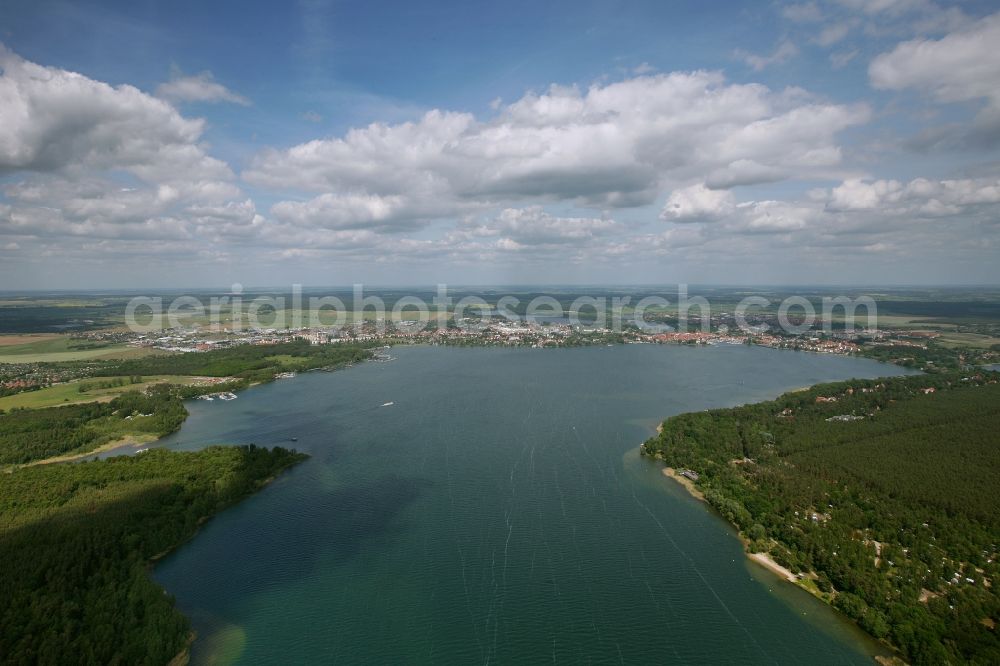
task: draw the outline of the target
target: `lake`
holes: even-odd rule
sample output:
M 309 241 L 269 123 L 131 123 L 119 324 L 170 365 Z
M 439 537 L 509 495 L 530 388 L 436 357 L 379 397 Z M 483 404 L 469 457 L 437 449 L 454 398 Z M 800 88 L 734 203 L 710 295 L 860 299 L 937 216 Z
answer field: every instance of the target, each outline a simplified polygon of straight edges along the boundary
M 631 345 L 557 350 L 395 347 L 392 362 L 364 364 L 335 372 L 314 372 L 247 390 L 235 401 L 190 401 L 188 422 L 160 444 L 181 451 L 221 442 L 296 447 L 312 456 L 266 489 L 208 522 L 197 536 L 158 564 L 154 574 L 198 630 L 193 663 L 289 664 L 554 663 L 871 664 L 877 647 L 825 605 L 747 560 L 731 527 L 661 474 L 661 464 L 639 457 L 637 448 L 663 418 L 676 413 L 757 401 L 822 381 L 901 374 L 902 369 L 863 359 L 739 346 L 700 347 Z

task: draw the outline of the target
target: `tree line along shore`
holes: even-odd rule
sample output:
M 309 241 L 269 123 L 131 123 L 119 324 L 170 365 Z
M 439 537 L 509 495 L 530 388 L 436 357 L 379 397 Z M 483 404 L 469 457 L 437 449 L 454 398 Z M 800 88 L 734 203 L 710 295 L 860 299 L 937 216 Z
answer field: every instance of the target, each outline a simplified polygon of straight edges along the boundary
M 148 577 L 150 562 L 192 537 L 206 519 L 259 489 L 277 474 L 306 456 L 281 448 L 268 449 L 252 446 L 218 446 L 195 452 L 174 452 L 154 449 L 140 455 L 69 464 L 24 467 L 0 476 L 0 593 L 0 661 L 11 664 L 146 664 L 160 666 L 185 653 L 191 634 L 190 622 L 174 607 L 173 599 Z
M 19 408 L 0 413 L 0 563 L 0 662 L 16 664 L 161 664 L 184 662 L 192 635 L 189 621 L 175 609 L 173 601 L 147 574 L 152 562 L 193 536 L 202 522 L 262 487 L 282 471 L 307 457 L 282 447 L 216 446 L 196 452 L 175 452 L 155 448 L 137 455 L 69 464 L 36 464 L 74 459 L 126 438 L 152 440 L 179 429 L 188 414 L 182 400 L 210 391 L 237 390 L 287 373 L 320 368 L 337 368 L 368 358 L 372 352 L 363 346 L 316 347 L 299 341 L 270 347 L 241 347 L 204 353 L 104 362 L 96 376 L 184 375 L 226 378 L 210 386 L 158 384 L 124 392 L 111 400 L 35 409 Z
M 357 345 L 316 346 L 300 340 L 277 345 L 233 347 L 205 352 L 102 362 L 100 366 L 91 370 L 87 385 L 101 385 L 101 378 L 129 378 L 121 393 L 109 401 L 96 401 L 42 408 L 16 408 L 0 413 L 0 466 L 20 465 L 68 455 L 86 454 L 110 443 L 128 438 L 152 440 L 178 430 L 188 415 L 182 400 L 210 393 L 237 391 L 256 383 L 267 382 L 284 373 L 324 368 L 337 368 L 369 358 L 373 353 L 367 346 Z M 214 378 L 210 383 L 160 383 L 143 385 L 143 377 L 164 376 Z M 131 390 L 132 385 L 142 386 L 141 390 Z
M 1000 663 L 1000 644 L 995 627 L 1000 618 L 1000 597 L 996 590 L 1000 536 L 1000 431 L 1000 373 L 978 371 L 823 384 L 758 404 L 679 415 L 664 421 L 657 435 L 642 444 L 642 453 L 663 460 L 676 478 L 698 493 L 738 529 L 749 553 L 756 553 L 790 575 L 796 583 L 833 605 L 911 664 Z

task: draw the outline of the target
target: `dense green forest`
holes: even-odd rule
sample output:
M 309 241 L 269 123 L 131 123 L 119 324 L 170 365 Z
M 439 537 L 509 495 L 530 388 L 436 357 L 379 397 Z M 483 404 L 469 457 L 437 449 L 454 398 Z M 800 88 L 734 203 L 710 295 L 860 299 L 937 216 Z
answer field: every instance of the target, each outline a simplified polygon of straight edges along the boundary
M 661 433 L 643 445 L 644 453 L 662 458 L 670 467 L 694 470 L 706 499 L 740 530 L 752 552 L 769 552 L 779 563 L 802 575 L 800 583 L 844 612 L 874 636 L 894 646 L 912 664 L 1000 664 L 998 565 L 1000 534 L 1000 388 L 997 373 L 952 373 L 821 385 L 759 404 L 680 415 L 665 421 Z
M 287 371 L 304 371 L 309 369 L 341 366 L 370 358 L 370 351 L 364 346 L 353 344 L 312 345 L 307 340 L 296 340 L 290 342 L 271 345 L 242 345 L 203 352 L 191 352 L 166 356 L 154 356 L 123 361 L 105 363 L 93 374 L 98 375 L 157 375 L 161 374 L 232 377 L 252 382 L 269 381 L 277 373 Z
M 90 451 L 106 443 L 130 435 L 147 435 L 161 437 L 178 429 L 188 415 L 177 389 L 168 385 L 151 386 L 146 392 L 129 391 L 106 403 L 95 402 L 38 409 L 14 409 L 5 413 L 0 412 L 0 464 L 22 464 L 65 454 Z
M 953 372 L 961 369 L 969 363 L 970 350 L 966 349 L 946 347 L 928 340 L 925 348 L 910 346 L 901 346 L 883 345 L 879 346 L 863 345 L 860 354 L 869 358 L 910 368 L 919 369 L 929 373 L 942 373 Z
M 173 452 L 155 449 L 138 455 L 90 462 L 18 468 L 0 475 L 0 638 L 0 661 L 12 664 L 166 664 L 186 647 L 190 630 L 187 619 L 174 608 L 173 601 L 147 574 L 150 561 L 191 537 L 206 518 L 258 489 L 268 478 L 305 457 L 291 450 L 244 447 L 214 447 L 198 452 Z

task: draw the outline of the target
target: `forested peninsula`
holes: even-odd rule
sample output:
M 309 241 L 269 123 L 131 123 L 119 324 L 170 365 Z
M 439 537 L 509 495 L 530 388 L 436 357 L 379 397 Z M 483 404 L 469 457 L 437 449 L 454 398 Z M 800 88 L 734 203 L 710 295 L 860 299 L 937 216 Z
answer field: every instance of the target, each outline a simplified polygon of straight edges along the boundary
M 140 455 L 79 463 L 22 467 L 0 475 L 0 637 L 0 654 L 6 664 L 146 664 L 160 666 L 183 654 L 190 640 L 190 625 L 167 594 L 147 576 L 150 563 L 194 535 L 202 521 L 260 488 L 278 473 L 306 456 L 279 447 L 270 450 L 253 446 L 213 447 L 197 452 L 173 452 L 156 448 Z
M 799 584 L 833 605 L 914 664 L 1000 663 L 1000 643 L 995 626 L 1000 619 L 1000 599 L 996 588 L 1000 534 L 1000 379 L 997 373 L 973 372 L 822 384 L 763 403 L 675 416 L 662 423 L 659 434 L 642 445 L 642 453 L 657 457 L 690 479 L 711 505 L 740 530 L 750 553 L 765 552 L 796 575 Z
M 277 345 L 252 346 L 88 364 L 89 377 L 109 377 L 120 394 L 107 401 L 96 400 L 36 409 L 18 407 L 0 414 L 0 662 L 16 664 L 147 664 L 160 666 L 184 655 L 191 638 L 190 624 L 147 573 L 152 561 L 192 537 L 204 520 L 250 494 L 306 455 L 281 448 L 268 449 L 255 446 L 216 446 L 197 452 L 175 452 L 155 448 L 139 454 L 71 464 L 34 464 L 64 460 L 124 441 L 150 441 L 179 429 L 188 415 L 182 400 L 208 392 L 233 391 L 295 371 L 338 368 L 372 356 L 370 350 L 358 345 L 316 346 L 301 340 Z M 220 378 L 201 385 L 147 384 L 145 377 L 155 376 Z

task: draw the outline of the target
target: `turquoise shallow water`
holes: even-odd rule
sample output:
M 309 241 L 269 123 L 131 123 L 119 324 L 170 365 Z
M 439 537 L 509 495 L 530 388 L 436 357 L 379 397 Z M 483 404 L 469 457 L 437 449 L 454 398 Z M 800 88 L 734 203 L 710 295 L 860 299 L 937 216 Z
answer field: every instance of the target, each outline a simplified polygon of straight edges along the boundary
M 676 413 L 760 400 L 819 381 L 900 373 L 899 369 L 864 360 L 735 346 L 691 347 L 633 345 L 562 350 L 397 348 L 394 362 L 366 364 L 334 373 L 311 373 L 248 390 L 236 402 L 191 402 L 191 418 L 161 445 L 186 450 L 218 442 L 294 446 L 312 456 L 260 493 L 211 520 L 196 538 L 160 563 L 154 573 L 200 632 L 192 654 L 196 664 L 225 660 L 248 664 L 556 663 L 871 664 L 872 645 L 824 605 L 747 561 L 731 528 L 660 473 L 660 465 L 637 456 L 637 448 L 662 418 Z

